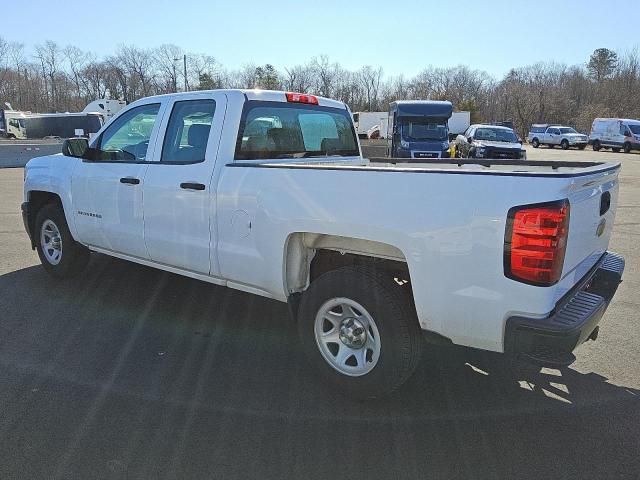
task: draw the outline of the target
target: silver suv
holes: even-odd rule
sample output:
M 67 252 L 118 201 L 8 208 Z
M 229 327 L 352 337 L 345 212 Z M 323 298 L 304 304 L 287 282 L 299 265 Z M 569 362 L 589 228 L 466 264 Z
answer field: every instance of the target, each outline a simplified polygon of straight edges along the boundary
M 537 149 L 541 145 L 546 145 L 552 148 L 558 144 L 563 149 L 567 149 L 574 146 L 580 149 L 584 149 L 588 143 L 588 136 L 578 133 L 574 128 L 559 125 L 539 124 L 533 124 L 527 136 L 527 142 Z

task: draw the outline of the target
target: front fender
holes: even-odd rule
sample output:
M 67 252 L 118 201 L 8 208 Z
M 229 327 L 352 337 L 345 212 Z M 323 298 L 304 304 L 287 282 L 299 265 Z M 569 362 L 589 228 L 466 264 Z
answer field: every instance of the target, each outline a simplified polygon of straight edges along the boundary
M 73 170 L 80 159 L 70 157 L 66 157 L 60 154 L 43 157 L 37 157 L 30 160 L 25 167 L 24 190 L 24 202 L 30 203 L 33 192 L 47 192 L 58 196 L 62 205 L 66 220 L 70 231 L 73 237 L 77 239 L 77 232 L 73 213 L 72 192 L 72 178 Z

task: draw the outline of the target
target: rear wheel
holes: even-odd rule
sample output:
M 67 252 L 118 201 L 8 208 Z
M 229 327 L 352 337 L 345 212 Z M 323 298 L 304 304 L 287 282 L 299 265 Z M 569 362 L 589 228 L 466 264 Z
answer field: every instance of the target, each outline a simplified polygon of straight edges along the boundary
M 49 204 L 42 207 L 37 214 L 34 231 L 37 252 L 43 266 L 48 273 L 59 278 L 66 278 L 75 276 L 85 268 L 89 260 L 89 252 L 87 248 L 76 242 L 71 235 L 62 208 L 55 204 Z
M 358 398 L 376 398 L 392 392 L 399 387 L 411 376 L 418 364 L 424 346 L 410 293 L 395 282 L 391 273 L 366 266 L 362 267 L 345 267 L 325 273 L 314 281 L 303 295 L 299 309 L 298 330 L 300 341 L 311 364 L 323 378 L 343 393 Z
M 538 138 L 534 138 L 531 143 L 534 148 L 538 148 L 540 144 Z
M 631 144 L 629 142 L 625 142 L 623 146 L 624 153 L 630 153 L 631 151 Z
M 595 151 L 599 151 L 601 147 L 600 142 L 597 140 L 595 140 L 592 144 L 592 149 Z
M 562 140 L 561 144 L 561 148 L 564 150 L 567 150 L 569 147 L 569 142 L 565 139 L 566 140 Z

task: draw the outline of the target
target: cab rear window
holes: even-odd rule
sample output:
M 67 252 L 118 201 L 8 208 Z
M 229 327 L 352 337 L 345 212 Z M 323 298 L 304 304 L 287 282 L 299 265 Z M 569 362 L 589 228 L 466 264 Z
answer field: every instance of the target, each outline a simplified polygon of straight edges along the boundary
M 347 110 L 320 106 L 277 102 L 249 101 L 245 105 L 236 145 L 235 160 L 293 158 L 335 156 L 359 156 L 358 144 L 350 116 Z

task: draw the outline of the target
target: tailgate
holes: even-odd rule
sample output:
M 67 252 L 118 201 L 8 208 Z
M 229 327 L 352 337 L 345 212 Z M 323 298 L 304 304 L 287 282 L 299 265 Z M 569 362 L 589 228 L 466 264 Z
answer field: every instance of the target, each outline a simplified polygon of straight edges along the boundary
M 583 277 L 604 253 L 607 250 L 614 222 L 618 193 L 618 177 L 619 169 L 594 175 L 576 178 L 570 189 L 568 197 L 570 205 L 569 233 L 563 269 L 563 279 L 573 284 Z

